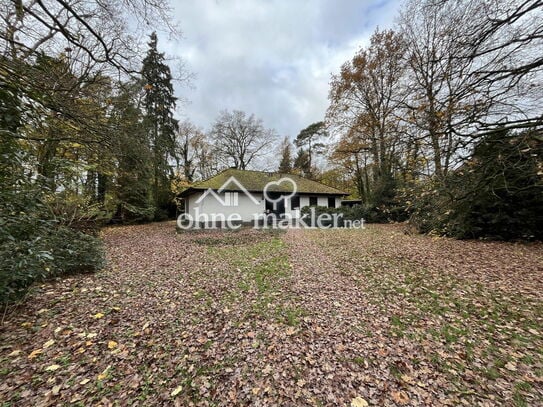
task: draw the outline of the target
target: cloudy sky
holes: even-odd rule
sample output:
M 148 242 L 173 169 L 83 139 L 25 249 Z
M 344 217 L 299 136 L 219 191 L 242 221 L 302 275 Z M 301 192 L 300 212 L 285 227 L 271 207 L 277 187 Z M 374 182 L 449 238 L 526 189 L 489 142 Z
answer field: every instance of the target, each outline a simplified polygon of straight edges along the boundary
M 401 0 L 175 0 L 175 17 L 179 22 L 184 36 L 180 41 L 158 44 L 168 54 L 182 57 L 195 76 L 191 88 L 177 86 L 176 93 L 189 101 L 181 110 L 180 114 L 207 130 L 219 112 L 224 109 L 245 111 L 263 119 L 265 126 L 276 129 L 280 135 L 293 137 L 310 123 L 323 119 L 327 104 L 328 85 L 331 73 L 337 72 L 341 64 L 352 57 L 357 49 L 366 44 L 375 27 L 390 28 Z

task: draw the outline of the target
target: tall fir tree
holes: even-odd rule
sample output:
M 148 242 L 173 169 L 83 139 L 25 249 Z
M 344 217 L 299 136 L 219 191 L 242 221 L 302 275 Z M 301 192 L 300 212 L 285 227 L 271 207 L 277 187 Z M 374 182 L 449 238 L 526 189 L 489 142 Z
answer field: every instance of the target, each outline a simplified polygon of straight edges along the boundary
M 313 176 L 313 174 L 310 162 L 309 153 L 304 149 L 302 148 L 297 151 L 297 155 L 294 161 L 294 169 L 298 172 L 302 174 L 302 175 L 311 179 Z
M 281 173 L 291 173 L 293 168 L 292 163 L 293 163 L 292 152 L 292 145 L 288 137 L 285 137 L 281 145 L 281 159 L 278 170 Z
M 116 142 L 115 148 L 118 165 L 117 172 L 116 195 L 118 202 L 115 217 L 116 221 L 127 222 L 151 220 L 155 214 L 155 209 L 152 200 L 152 153 L 149 146 L 148 134 L 142 125 L 142 112 L 136 103 L 139 91 L 139 83 L 130 82 L 123 85 L 120 93 L 112 102 L 113 106 L 110 119 L 112 127 L 117 134 L 115 138 Z
M 178 125 L 178 121 L 172 117 L 176 106 L 176 100 L 173 89 L 171 70 L 165 62 L 164 54 L 157 51 L 157 36 L 154 31 L 150 36 L 149 49 L 144 60 L 141 73 L 145 91 L 144 101 L 145 115 L 144 123 L 148 133 L 153 159 L 152 177 L 153 181 L 153 198 L 156 209 L 155 220 L 165 217 L 172 204 L 171 180 L 173 175 L 172 168 L 169 161 L 175 154 L 175 135 Z

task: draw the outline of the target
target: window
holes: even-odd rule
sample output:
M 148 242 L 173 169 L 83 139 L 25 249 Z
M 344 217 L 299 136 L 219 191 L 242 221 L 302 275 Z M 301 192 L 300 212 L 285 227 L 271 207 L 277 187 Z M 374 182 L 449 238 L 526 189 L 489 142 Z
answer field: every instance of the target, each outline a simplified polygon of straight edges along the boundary
M 318 198 L 316 197 L 309 197 L 309 206 L 317 206 L 318 204 Z
M 297 195 L 296 195 L 290 198 L 290 209 L 292 210 L 301 208 L 300 207 L 300 197 Z
M 225 206 L 238 206 L 238 192 L 226 192 L 225 195 Z
M 336 202 L 335 197 L 328 197 L 328 208 L 335 208 L 336 206 Z

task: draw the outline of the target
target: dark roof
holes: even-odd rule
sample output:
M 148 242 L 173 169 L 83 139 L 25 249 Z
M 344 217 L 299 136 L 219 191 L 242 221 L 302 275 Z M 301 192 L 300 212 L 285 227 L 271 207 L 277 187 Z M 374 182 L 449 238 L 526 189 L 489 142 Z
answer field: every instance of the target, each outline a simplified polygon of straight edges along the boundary
M 197 183 L 182 192 L 180 196 L 188 196 L 195 192 L 210 189 L 217 190 L 224 186 L 224 191 L 241 191 L 241 188 L 230 178 L 234 177 L 247 191 L 254 192 L 262 192 L 267 184 L 271 182 L 276 182 L 283 178 L 290 178 L 296 185 L 296 192 L 303 194 L 328 195 L 341 195 L 345 196 L 350 194 L 316 181 L 311 180 L 294 174 L 232 169 L 227 169 L 208 179 Z M 266 189 L 270 192 L 281 192 L 288 193 L 293 191 L 293 184 L 288 181 L 272 185 Z

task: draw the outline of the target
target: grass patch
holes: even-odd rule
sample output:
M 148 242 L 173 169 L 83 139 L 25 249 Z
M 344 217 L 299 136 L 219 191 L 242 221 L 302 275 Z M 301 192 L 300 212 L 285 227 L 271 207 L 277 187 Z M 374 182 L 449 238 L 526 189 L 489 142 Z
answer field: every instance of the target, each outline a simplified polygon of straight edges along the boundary
M 293 299 L 288 297 L 288 289 L 291 273 L 291 267 L 284 242 L 275 231 L 257 231 L 267 238 L 262 241 L 254 241 L 250 244 L 232 246 L 222 245 L 209 246 L 208 250 L 211 256 L 215 256 L 225 263 L 225 270 L 232 270 L 229 278 L 234 280 L 229 292 L 224 294 L 222 301 L 227 304 L 243 302 L 249 304 L 251 312 L 262 318 L 273 318 L 284 324 L 291 326 L 299 325 L 301 318 L 306 315 L 304 310 L 292 304 Z M 224 235 L 229 238 L 228 234 Z
M 315 232 L 310 237 L 336 261 L 338 272 L 349 270 L 354 282 L 359 284 L 367 300 L 388 316 L 388 338 L 407 340 L 416 345 L 423 351 L 417 356 L 429 362 L 437 372 L 445 376 L 455 391 L 475 395 L 478 384 L 485 381 L 492 387 L 497 379 L 505 379 L 512 384 L 516 382 L 513 402 L 518 406 L 526 405 L 535 390 L 521 381 L 523 369 L 511 370 L 506 367 L 508 354 L 521 353 L 522 357 L 519 361 L 525 366 L 535 368 L 543 363 L 541 338 L 535 331 L 541 330 L 535 321 L 540 321 L 543 315 L 543 303 L 535 297 L 528 297 L 505 290 L 498 290 L 479 281 L 459 277 L 453 272 L 440 272 L 420 266 L 401 255 L 389 255 L 392 242 L 386 233 L 377 229 L 364 234 L 342 231 Z M 479 372 L 480 377 L 464 381 L 463 376 L 466 371 Z M 393 376 L 400 374 L 393 365 L 388 367 Z M 459 268 L 463 264 L 459 258 Z

